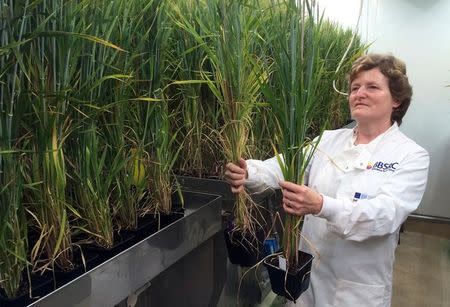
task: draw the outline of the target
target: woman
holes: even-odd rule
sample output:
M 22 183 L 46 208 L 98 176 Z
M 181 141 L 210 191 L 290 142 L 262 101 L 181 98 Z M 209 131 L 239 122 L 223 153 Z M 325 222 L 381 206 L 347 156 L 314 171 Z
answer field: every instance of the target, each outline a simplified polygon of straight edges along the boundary
M 354 62 L 349 77 L 349 104 L 352 118 L 357 122 L 356 128 L 325 131 L 309 167 L 305 186 L 282 181 L 282 173 L 275 158 L 264 161 L 240 159 L 239 165 L 227 163 L 225 175 L 235 193 L 242 191 L 245 185 L 248 189 L 255 190 L 271 187 L 281 187 L 283 194 L 283 208 L 288 214 L 306 215 L 302 235 L 310 241 L 319 252 L 320 258 L 312 268 L 310 288 L 299 298 L 298 306 L 338 307 L 389 306 L 391 301 L 394 252 L 397 245 L 400 227 L 410 213 L 418 207 L 425 189 L 429 163 L 429 156 L 425 150 L 403 134 L 398 128 L 410 104 L 412 90 L 407 78 L 405 64 L 395 57 L 388 55 L 369 54 L 361 57 Z M 301 240 L 299 248 L 314 255 L 310 247 Z

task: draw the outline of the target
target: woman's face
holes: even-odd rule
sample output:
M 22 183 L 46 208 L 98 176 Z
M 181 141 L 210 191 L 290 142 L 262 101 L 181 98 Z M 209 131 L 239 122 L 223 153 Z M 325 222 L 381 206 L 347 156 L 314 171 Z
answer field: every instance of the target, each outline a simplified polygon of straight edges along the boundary
M 349 98 L 350 109 L 352 118 L 356 120 L 358 123 L 369 124 L 391 124 L 391 115 L 394 108 L 399 106 L 398 102 L 394 101 L 389 90 L 388 79 L 382 74 L 378 68 L 374 68 L 366 71 L 361 71 L 352 82 Z

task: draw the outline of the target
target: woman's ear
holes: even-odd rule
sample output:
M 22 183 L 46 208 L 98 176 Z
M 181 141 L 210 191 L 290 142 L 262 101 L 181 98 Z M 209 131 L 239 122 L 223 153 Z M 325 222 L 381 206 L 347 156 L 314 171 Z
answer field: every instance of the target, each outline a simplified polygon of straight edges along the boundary
M 393 101 L 393 110 L 397 109 L 401 104 L 401 103 L 397 101 Z

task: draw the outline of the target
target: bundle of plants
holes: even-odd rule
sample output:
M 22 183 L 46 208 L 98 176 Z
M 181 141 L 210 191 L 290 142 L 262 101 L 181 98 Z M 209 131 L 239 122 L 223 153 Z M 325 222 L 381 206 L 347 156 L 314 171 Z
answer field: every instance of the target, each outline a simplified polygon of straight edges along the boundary
M 164 64 L 160 60 L 160 54 L 164 52 L 160 42 L 165 42 L 166 37 L 160 35 L 160 29 L 165 29 L 158 19 L 162 9 L 159 5 L 164 1 L 156 0 L 152 1 L 136 0 L 128 1 L 118 0 L 109 2 L 99 1 L 69 1 L 62 6 L 72 8 L 65 12 L 66 21 L 60 24 L 75 27 L 70 31 L 58 34 L 67 36 L 72 44 L 60 49 L 67 53 L 59 58 L 66 60 L 69 66 L 64 69 L 69 77 L 75 76 L 64 89 L 70 103 L 68 107 L 74 130 L 69 138 L 70 144 L 68 153 L 71 164 L 70 174 L 74 184 L 73 194 L 80 211 L 74 220 L 77 224 L 77 232 L 82 231 L 100 246 L 110 248 L 112 240 L 111 229 L 124 230 L 134 230 L 138 225 L 140 207 L 148 201 L 149 175 L 149 153 L 152 147 L 150 125 L 152 113 L 152 103 L 158 100 L 152 98 L 152 88 L 163 75 Z M 95 203 L 95 210 L 101 211 L 91 222 L 87 208 L 89 200 Z M 80 142 L 91 144 L 90 148 L 80 148 Z M 79 155 L 82 150 L 83 157 L 89 155 L 89 160 L 81 161 Z M 91 186 L 84 195 L 82 190 L 88 182 Z M 89 133 L 89 122 L 93 125 L 95 133 Z M 106 176 L 104 182 L 99 182 L 98 176 Z M 87 140 L 96 137 L 95 142 Z
M 134 96 L 129 96 L 130 101 L 126 121 L 129 128 L 128 135 L 132 145 L 133 157 L 133 174 L 137 175 L 138 188 L 145 186 L 145 194 L 138 205 L 139 216 L 153 216 L 160 221 L 161 216 L 172 215 L 172 196 L 176 189 L 173 169 L 181 148 L 175 142 L 177 131 L 172 124 L 174 120 L 174 108 L 170 105 L 172 101 L 171 87 L 166 86 L 173 80 L 171 75 L 173 72 L 171 67 L 173 40 L 173 26 L 169 20 L 168 12 L 170 1 L 139 1 L 135 4 L 142 5 L 141 9 L 147 13 L 139 13 L 137 20 L 145 31 L 139 36 L 137 48 L 129 49 L 136 53 L 129 64 L 133 72 L 132 84 Z
M 78 136 L 79 147 L 76 148 L 76 161 L 74 161 L 74 190 L 76 207 L 78 214 L 78 225 L 74 228 L 80 230 L 98 246 L 108 250 L 112 249 L 114 245 L 119 243 L 120 238 L 115 238 L 113 223 L 111 198 L 113 194 L 112 190 L 117 174 L 126 166 L 126 160 L 124 160 L 120 150 L 114 153 L 114 159 L 107 161 L 108 152 L 112 150 L 109 145 L 104 142 L 95 123 L 91 122 L 81 127 Z
M 220 114 L 219 140 L 226 161 L 238 163 L 239 159 L 250 154 L 246 147 L 251 127 L 251 116 L 260 103 L 260 85 L 267 76 L 260 59 L 255 52 L 261 42 L 258 34 L 261 10 L 256 10 L 257 1 L 232 1 L 216 0 L 206 2 L 201 25 L 202 30 L 200 34 L 195 23 L 179 14 L 177 24 L 194 38 L 199 47 L 203 49 L 211 71 L 202 69 L 202 77 L 217 100 Z M 252 265 L 246 259 L 248 255 L 233 257 L 234 252 L 229 249 L 237 248 L 249 255 L 255 255 L 254 259 L 258 259 L 262 253 L 261 224 L 257 219 L 260 214 L 257 206 L 245 191 L 236 196 L 233 213 L 234 218 L 229 228 L 225 229 L 225 236 L 228 242 L 230 260 L 240 265 Z
M 82 123 L 90 120 L 95 127 L 96 134 L 101 136 L 98 147 L 101 152 L 105 153 L 104 161 L 97 159 L 107 166 L 112 165 L 115 176 L 108 179 L 104 184 L 109 186 L 108 204 L 109 210 L 104 209 L 104 219 L 113 221 L 105 223 L 106 227 L 102 235 L 95 240 L 101 246 L 111 248 L 111 229 L 124 230 L 134 230 L 138 225 L 138 205 L 144 197 L 147 186 L 144 182 L 145 173 L 143 162 L 143 142 L 139 142 L 140 133 L 146 129 L 146 122 L 141 118 L 133 118 L 133 109 L 137 103 L 141 109 L 147 104 L 147 100 L 137 96 L 140 90 L 139 83 L 133 78 L 140 78 L 139 72 L 150 56 L 145 49 L 145 43 L 150 39 L 148 33 L 151 29 L 149 24 L 153 23 L 154 9 L 153 5 L 160 1 L 125 1 L 119 0 L 110 2 L 88 1 L 75 7 L 77 25 L 83 33 L 83 40 L 78 41 L 72 52 L 78 55 L 78 61 L 75 65 L 78 79 L 72 84 L 71 93 L 71 117 L 76 125 L 85 125 L 70 137 L 72 148 L 77 149 L 70 153 L 70 160 L 79 162 L 78 149 L 81 139 L 86 140 L 86 132 L 91 128 Z M 79 186 L 79 169 L 75 169 L 75 186 Z M 84 197 L 77 192 L 77 201 L 84 198 L 99 197 L 90 195 Z M 109 175 L 108 169 L 96 170 L 102 175 L 105 171 Z M 96 225 L 94 233 L 99 233 L 99 226 Z M 90 227 L 98 223 L 93 221 Z M 101 201 L 106 208 L 105 200 Z M 83 217 L 85 224 L 87 217 Z M 138 127 L 134 126 L 136 120 Z
M 127 151 L 122 148 L 122 160 L 126 161 L 126 165 L 119 171 L 115 180 L 113 191 L 113 215 L 114 223 L 117 227 L 119 232 L 122 230 L 133 231 L 145 231 L 145 227 L 152 223 L 153 218 L 147 218 L 139 214 L 142 204 L 148 203 L 149 194 L 147 189 L 149 184 L 145 181 L 146 168 L 149 164 L 141 149 L 137 148 L 132 148 Z
M 31 252 L 31 259 L 35 270 L 39 270 L 43 272 L 52 269 L 56 266 L 64 270 L 69 270 L 73 267 L 72 260 L 72 251 L 71 236 L 69 224 L 69 211 L 72 208 L 66 200 L 66 175 L 64 154 L 62 144 L 66 131 L 63 123 L 61 126 L 62 140 L 58 135 L 56 120 L 54 116 L 49 121 L 39 125 L 38 134 L 34 140 L 33 145 L 33 154 L 30 162 L 31 166 L 31 171 L 27 172 L 27 183 L 39 183 L 28 195 L 29 210 L 27 211 L 32 215 L 34 228 L 38 230 L 38 235 Z
M 172 132 L 170 124 L 171 119 L 174 115 L 169 112 L 168 101 L 162 98 L 162 101 L 153 105 L 153 111 L 151 119 L 151 133 L 153 140 L 153 149 L 151 153 L 151 159 L 149 167 L 150 177 L 149 185 L 150 189 L 149 196 L 149 202 L 140 208 L 142 214 L 152 214 L 158 218 L 158 229 L 183 216 L 184 211 L 182 202 L 177 204 L 179 206 L 174 206 L 173 201 L 173 195 L 177 190 L 182 200 L 181 192 L 176 184 L 173 172 L 173 167 L 181 149 L 180 147 L 175 148 L 175 140 L 177 132 Z
M 312 1 L 302 1 L 301 5 L 293 1 L 278 1 L 274 0 L 269 11 L 272 22 L 264 36 L 267 41 L 273 57 L 269 62 L 272 69 L 270 83 L 263 87 L 264 94 L 271 107 L 277 127 L 274 143 L 274 147 L 283 154 L 277 156 L 278 162 L 283 174 L 284 180 L 301 185 L 305 184 L 305 175 L 308 165 L 314 154 L 320 135 L 313 141 L 308 136 L 308 132 L 319 110 L 327 110 L 329 101 L 320 101 L 320 83 L 326 72 L 324 68 L 327 58 L 323 56 L 320 49 L 322 18 L 317 15 L 317 8 Z M 309 273 L 313 256 L 299 251 L 299 242 L 303 216 L 287 214 L 284 221 L 282 252 L 267 258 L 264 262 L 268 270 L 271 280 L 272 290 L 276 293 L 294 301 L 307 289 L 309 282 Z M 319 132 L 323 132 L 323 124 Z
M 36 267 L 37 258 L 44 264 L 44 269 L 56 264 L 61 267 L 68 268 L 71 264 L 70 242 L 64 198 L 65 179 L 63 153 L 59 146 L 63 141 L 63 129 L 55 130 L 60 119 L 53 115 L 61 111 L 55 106 L 55 102 L 60 100 L 53 95 L 46 95 L 51 91 L 55 92 L 57 80 L 55 58 L 50 59 L 46 57 L 50 48 L 50 39 L 46 39 L 33 32 L 40 25 L 42 31 L 48 21 L 43 21 L 42 6 L 36 5 L 30 5 L 29 1 L 16 1 L 8 4 L 2 3 L 1 25 L 2 29 L 1 35 L 2 45 L 0 56 L 1 65 L 3 70 L 0 95 L 2 118 L 2 133 L 10 140 L 5 142 L 2 135 L 2 149 L 9 148 L 12 144 L 13 139 L 28 139 L 21 144 L 33 155 L 33 166 L 28 155 L 27 159 L 25 184 L 40 183 L 26 198 L 26 202 L 33 204 L 28 209 L 34 219 L 34 223 L 39 229 L 39 237 L 33 246 L 32 261 Z M 46 65 L 53 60 L 54 70 L 47 70 Z M 57 47 L 53 39 L 53 50 Z M 14 132 L 10 127 L 15 127 Z M 9 117 L 4 120 L 3 116 Z
M 28 210 L 32 219 L 32 227 L 38 231 L 30 254 L 34 270 L 44 271 L 56 268 L 66 271 L 73 269 L 73 250 L 69 220 L 73 221 L 77 214 L 66 194 L 70 190 L 67 186 L 67 178 L 71 176 L 66 169 L 66 153 L 71 151 L 66 146 L 67 138 L 73 128 L 72 108 L 80 97 L 75 97 L 87 87 L 81 67 L 89 67 L 88 63 L 79 62 L 81 58 L 85 59 L 84 50 L 84 41 L 92 46 L 98 43 L 109 47 L 114 46 L 106 41 L 86 33 L 92 25 L 85 18 L 86 3 L 81 4 L 77 1 L 43 1 L 34 2 L 17 0 L 15 9 L 11 8 L 11 12 L 23 11 L 23 17 L 19 19 L 11 18 L 22 23 L 19 29 L 26 39 L 16 40 L 19 47 L 14 54 L 24 77 L 20 79 L 20 86 L 23 92 L 19 104 L 25 110 L 21 133 L 29 153 L 26 177 L 27 183 L 39 183 L 27 194 Z
M 109 148 L 105 159 L 107 165 L 114 165 L 121 160 L 121 164 L 114 177 L 110 187 L 111 191 L 110 200 L 111 205 L 113 222 L 119 233 L 122 231 L 135 231 L 143 227 L 143 219 L 139 219 L 139 205 L 146 201 L 147 192 L 146 169 L 148 159 L 142 149 L 129 140 L 130 129 L 126 127 L 125 115 L 129 105 L 129 101 L 121 101 L 120 97 L 116 97 L 115 101 L 110 108 L 103 112 L 100 120 L 101 130 L 104 135 L 105 142 Z
M 27 224 L 22 196 L 23 194 L 23 181 L 18 158 L 18 154 L 6 153 L 2 148 L 0 151 L 0 181 L 1 185 L 0 194 L 0 303 L 3 300 L 12 300 L 22 296 L 26 296 L 28 290 L 26 281 L 27 251 L 28 247 L 27 236 Z
M 204 178 L 218 177 L 219 173 L 217 164 L 224 159 L 218 157 L 221 151 L 217 148 L 217 111 L 215 98 L 202 80 L 200 70 L 210 71 L 209 63 L 205 61 L 205 51 L 198 44 L 192 35 L 176 25 L 179 21 L 177 16 L 181 14 L 188 20 L 202 20 L 206 1 L 189 0 L 174 2 L 168 9 L 171 15 L 171 21 L 174 25 L 174 31 L 170 49 L 168 70 L 172 71 L 173 80 L 171 84 L 173 105 L 175 116 L 171 126 L 177 131 L 176 143 L 182 148 L 173 169 L 177 175 Z M 197 33 L 203 37 L 200 21 L 193 24 Z
M 21 95 L 20 81 L 25 78 L 19 66 L 19 60 L 16 55 L 19 51 L 19 47 L 12 47 L 13 43 L 23 40 L 24 31 L 20 29 L 26 26 L 25 13 L 21 6 L 13 6 L 12 2 L 9 7 L 4 3 L 0 1 L 0 8 L 2 12 L 0 16 L 0 26 L 2 30 L 0 34 L 1 47 L 0 52 L 0 66 L 2 70 L 0 77 L 0 306 L 6 300 L 13 300 L 27 292 L 25 274 L 27 259 L 28 243 L 27 238 L 28 224 L 26 219 L 23 192 L 24 185 L 22 173 L 22 161 L 19 157 L 21 151 L 16 145 L 21 128 L 21 120 L 23 111 L 18 104 L 17 98 Z

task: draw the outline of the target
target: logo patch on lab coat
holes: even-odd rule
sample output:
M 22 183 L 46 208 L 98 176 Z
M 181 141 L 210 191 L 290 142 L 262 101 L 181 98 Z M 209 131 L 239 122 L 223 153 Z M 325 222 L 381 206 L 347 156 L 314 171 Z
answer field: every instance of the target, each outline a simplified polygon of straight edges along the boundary
M 382 162 L 380 161 L 373 164 L 369 162 L 367 166 L 367 169 L 370 170 L 382 172 L 389 172 L 387 171 L 393 172 L 396 170 L 399 163 L 397 162 Z
M 369 198 L 367 194 L 364 194 L 359 192 L 355 192 L 353 199 L 353 202 L 355 202 L 362 199 L 367 199 Z

